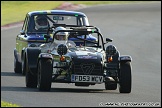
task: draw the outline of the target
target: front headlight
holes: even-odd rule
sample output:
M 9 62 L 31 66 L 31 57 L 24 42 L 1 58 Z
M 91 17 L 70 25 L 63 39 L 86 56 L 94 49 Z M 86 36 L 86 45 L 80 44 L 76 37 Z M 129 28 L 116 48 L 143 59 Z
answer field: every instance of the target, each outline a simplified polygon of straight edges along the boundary
M 112 56 L 116 54 L 117 52 L 117 50 L 115 46 L 113 45 L 108 45 L 106 48 L 106 55 L 111 55 Z
M 63 55 L 65 55 L 67 53 L 68 47 L 64 44 L 59 44 L 57 47 L 57 53 L 62 56 Z

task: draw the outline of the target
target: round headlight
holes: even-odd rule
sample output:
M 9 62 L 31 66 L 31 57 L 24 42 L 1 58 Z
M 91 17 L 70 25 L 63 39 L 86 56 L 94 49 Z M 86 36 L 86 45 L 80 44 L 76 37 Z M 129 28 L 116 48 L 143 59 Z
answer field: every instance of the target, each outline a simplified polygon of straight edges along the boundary
M 117 52 L 117 50 L 115 46 L 113 45 L 108 45 L 106 48 L 106 55 L 115 55 Z
M 65 55 L 66 54 L 68 49 L 66 45 L 65 44 L 62 44 L 58 45 L 57 49 L 57 53 L 60 55 Z

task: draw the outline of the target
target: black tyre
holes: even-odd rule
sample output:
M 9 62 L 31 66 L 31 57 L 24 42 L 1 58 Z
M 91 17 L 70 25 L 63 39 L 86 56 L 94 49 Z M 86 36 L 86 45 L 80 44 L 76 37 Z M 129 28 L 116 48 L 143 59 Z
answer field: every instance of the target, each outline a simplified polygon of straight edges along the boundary
M 37 88 L 37 75 L 33 75 L 30 71 L 28 66 L 27 59 L 25 62 L 25 66 L 26 80 L 26 87 L 33 88 Z
M 52 64 L 52 60 L 50 59 L 40 59 L 38 65 L 38 87 L 40 91 L 49 91 L 51 89 L 52 77 L 53 68 Z
M 131 80 L 132 82 L 131 75 L 131 66 L 130 62 L 123 62 L 122 64 L 121 62 L 120 69 L 119 84 L 119 92 L 122 93 L 130 93 L 131 91 L 131 82 L 132 84 Z
M 22 73 L 21 67 L 22 69 L 21 63 L 17 61 L 15 57 L 14 58 L 14 72 L 17 73 Z
M 22 74 L 25 75 L 26 75 L 26 56 L 24 56 L 24 58 L 22 62 Z
M 117 88 L 117 84 L 116 83 L 114 84 L 105 83 L 105 89 L 108 90 L 116 90 Z

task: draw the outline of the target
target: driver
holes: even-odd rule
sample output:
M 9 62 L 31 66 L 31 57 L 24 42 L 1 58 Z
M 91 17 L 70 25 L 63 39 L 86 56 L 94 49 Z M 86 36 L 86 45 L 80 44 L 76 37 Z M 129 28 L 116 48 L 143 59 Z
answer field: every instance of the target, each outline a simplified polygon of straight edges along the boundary
M 55 35 L 55 39 L 58 40 L 67 40 L 68 34 L 68 32 L 59 32 Z M 66 28 L 60 26 L 56 28 L 55 31 L 55 32 L 61 30 L 66 30 Z
M 36 30 L 38 30 L 47 29 L 49 26 L 48 20 L 42 15 L 40 15 L 35 18 L 35 22 Z
M 67 32 L 60 32 L 56 33 L 56 34 L 54 38 L 54 42 L 53 45 L 56 46 L 60 44 L 65 44 L 69 46 L 67 47 L 72 47 L 76 46 L 74 42 L 68 41 L 68 39 L 69 33 Z M 54 32 L 54 33 L 60 30 L 65 30 L 67 29 L 61 26 L 60 26 L 56 28 Z

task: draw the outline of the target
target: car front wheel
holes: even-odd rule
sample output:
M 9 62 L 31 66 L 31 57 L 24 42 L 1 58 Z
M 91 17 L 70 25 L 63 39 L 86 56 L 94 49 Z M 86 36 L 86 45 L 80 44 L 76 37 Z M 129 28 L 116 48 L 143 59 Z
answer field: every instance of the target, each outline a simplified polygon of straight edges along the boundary
M 121 63 L 120 68 L 120 73 L 119 80 L 120 78 L 119 85 L 119 92 L 122 93 L 130 93 L 131 91 L 131 79 L 132 81 L 131 76 L 131 65 L 129 61 Z
M 51 89 L 52 75 L 53 68 L 52 65 L 52 60 L 50 59 L 40 59 L 38 65 L 38 89 L 41 91 L 49 91 Z

